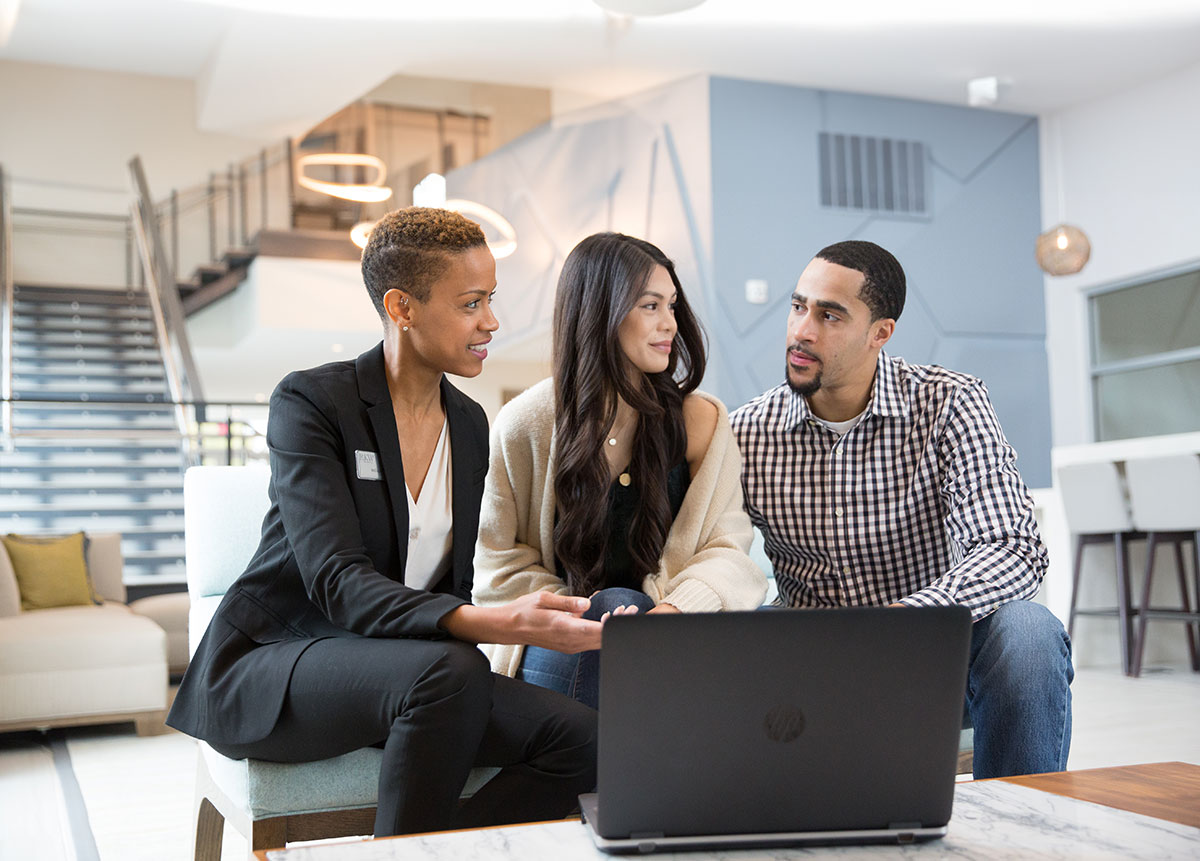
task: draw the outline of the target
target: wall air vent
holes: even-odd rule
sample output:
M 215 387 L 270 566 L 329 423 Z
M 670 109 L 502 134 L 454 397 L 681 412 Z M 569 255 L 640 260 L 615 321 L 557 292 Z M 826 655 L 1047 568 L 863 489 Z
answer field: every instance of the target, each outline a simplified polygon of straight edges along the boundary
M 819 136 L 819 181 L 821 205 L 826 208 L 901 216 L 925 216 L 929 215 L 928 172 L 929 147 L 921 142 L 857 135 L 821 132 Z

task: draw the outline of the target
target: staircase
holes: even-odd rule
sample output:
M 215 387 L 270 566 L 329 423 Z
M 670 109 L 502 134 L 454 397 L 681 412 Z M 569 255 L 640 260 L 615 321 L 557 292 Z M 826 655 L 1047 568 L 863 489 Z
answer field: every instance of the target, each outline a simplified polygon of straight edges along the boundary
M 0 451 L 0 533 L 121 532 L 127 584 L 181 583 L 184 579 L 182 477 L 187 457 L 170 397 L 146 293 L 140 291 L 34 286 L 14 288 L 13 329 L 13 423 L 15 449 Z

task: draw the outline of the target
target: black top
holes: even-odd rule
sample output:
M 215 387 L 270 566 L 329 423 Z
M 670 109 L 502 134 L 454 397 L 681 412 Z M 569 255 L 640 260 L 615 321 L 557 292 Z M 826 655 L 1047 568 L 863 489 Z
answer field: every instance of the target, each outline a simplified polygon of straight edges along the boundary
M 650 572 L 635 572 L 628 542 L 631 523 L 640 503 L 640 491 L 635 480 L 625 487 L 617 479 L 610 487 L 608 497 L 609 509 L 608 516 L 609 532 L 605 560 L 603 581 L 606 587 L 623 587 L 641 591 L 643 578 Z M 690 484 L 690 474 L 687 462 L 682 461 L 669 471 L 667 478 L 667 490 L 672 522 L 678 513 Z

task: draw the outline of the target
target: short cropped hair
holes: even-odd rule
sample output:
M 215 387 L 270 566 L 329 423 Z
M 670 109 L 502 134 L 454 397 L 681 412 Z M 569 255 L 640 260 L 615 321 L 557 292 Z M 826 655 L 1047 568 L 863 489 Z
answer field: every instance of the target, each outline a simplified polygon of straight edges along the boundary
M 841 266 L 861 272 L 864 276 L 864 282 L 860 290 L 859 297 L 868 307 L 872 315 L 872 321 L 885 318 L 898 319 L 903 311 L 906 295 L 906 280 L 904 271 L 897 259 L 887 250 L 872 242 L 857 240 L 847 240 L 830 245 L 818 252 L 816 257 Z
M 439 208 L 409 207 L 391 212 L 381 218 L 372 229 L 361 259 L 361 270 L 365 286 L 381 318 L 387 323 L 383 297 L 391 289 L 401 290 L 420 302 L 428 301 L 431 286 L 447 269 L 452 255 L 477 247 L 486 246 L 486 238 L 479 225 L 455 212 Z

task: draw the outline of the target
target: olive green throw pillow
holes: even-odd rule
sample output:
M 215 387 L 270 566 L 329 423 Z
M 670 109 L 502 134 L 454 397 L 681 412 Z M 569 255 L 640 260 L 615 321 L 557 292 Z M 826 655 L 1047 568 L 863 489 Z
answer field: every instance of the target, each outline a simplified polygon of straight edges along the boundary
M 0 537 L 11 561 L 18 585 L 23 610 L 33 610 L 72 605 L 96 604 L 86 564 L 87 537 L 82 531 L 68 536 L 28 536 L 12 534 Z

